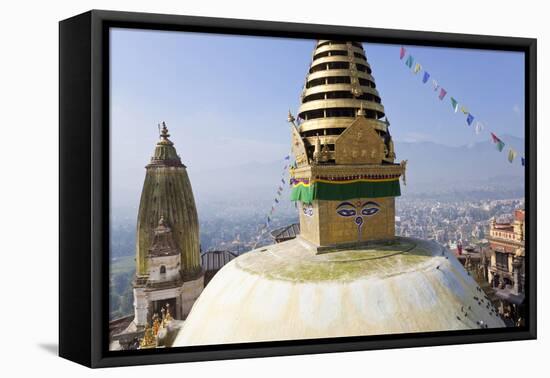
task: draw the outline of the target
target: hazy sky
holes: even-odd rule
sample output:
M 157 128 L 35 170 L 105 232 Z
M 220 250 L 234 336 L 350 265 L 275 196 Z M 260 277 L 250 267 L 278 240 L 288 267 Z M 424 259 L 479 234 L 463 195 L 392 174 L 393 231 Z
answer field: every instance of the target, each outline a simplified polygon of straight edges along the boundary
M 176 32 L 142 31 L 115 28 L 111 32 L 111 109 L 112 183 L 114 192 L 127 186 L 141 187 L 144 171 L 158 137 L 157 123 L 166 121 L 177 149 L 185 164 L 197 172 L 239 165 L 249 162 L 267 162 L 281 159 L 289 150 L 289 132 L 286 120 L 289 107 L 295 113 L 299 106 L 299 99 L 316 41 L 275 38 L 230 36 Z M 453 113 L 448 97 L 453 96 L 497 134 L 523 137 L 524 89 L 524 59 L 521 53 L 407 46 L 407 51 L 450 93 L 440 102 L 430 84 L 421 84 L 421 74 L 414 75 L 399 58 L 399 45 L 363 44 L 396 141 L 430 141 L 455 146 L 487 140 L 489 134 L 476 135 L 471 127 L 466 126 L 465 116 Z

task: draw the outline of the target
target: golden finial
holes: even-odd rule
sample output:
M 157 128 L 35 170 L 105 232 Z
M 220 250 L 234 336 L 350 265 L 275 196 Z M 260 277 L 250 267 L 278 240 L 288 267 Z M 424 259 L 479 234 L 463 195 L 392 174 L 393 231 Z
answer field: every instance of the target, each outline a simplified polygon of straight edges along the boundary
M 360 116 L 365 116 L 366 114 L 363 108 L 363 102 L 361 102 L 360 105 L 360 109 L 358 109 L 357 114 L 358 118 Z
M 166 140 L 167 139 L 170 137 L 170 133 L 169 135 L 168 130 L 164 121 L 162 123 L 162 128 L 160 132 L 160 136 L 161 138 Z M 160 124 L 159 127 L 160 129 Z
M 288 117 L 287 119 L 289 123 L 294 123 L 295 119 L 295 118 L 292 114 L 290 110 L 288 112 Z

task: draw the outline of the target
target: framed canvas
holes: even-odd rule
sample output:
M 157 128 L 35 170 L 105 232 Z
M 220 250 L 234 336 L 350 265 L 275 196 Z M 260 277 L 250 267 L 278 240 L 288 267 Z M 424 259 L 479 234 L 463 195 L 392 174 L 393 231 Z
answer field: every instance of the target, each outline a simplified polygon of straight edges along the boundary
M 59 355 L 90 367 L 99 367 L 531 339 L 536 338 L 536 49 L 535 39 L 103 11 L 94 10 L 60 22 L 60 260 Z

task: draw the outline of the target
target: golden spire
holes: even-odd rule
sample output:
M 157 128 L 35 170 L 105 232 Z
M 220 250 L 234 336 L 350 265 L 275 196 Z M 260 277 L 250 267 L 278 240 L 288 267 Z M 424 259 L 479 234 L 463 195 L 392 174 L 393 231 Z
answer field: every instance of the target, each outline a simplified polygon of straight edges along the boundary
M 380 136 L 384 139 L 387 133 L 388 125 L 381 120 L 385 115 L 385 111 L 373 77 L 371 68 L 361 43 L 330 40 L 319 40 L 315 49 L 301 100 L 298 117 L 304 120 L 301 124 L 299 130 L 306 143 L 311 146 L 315 146 L 317 134 L 328 130 L 327 136 L 323 138 L 323 144 L 327 144 L 330 151 L 334 151 L 335 140 L 348 128 L 357 117 L 365 117 Z M 313 149 L 308 149 L 308 158 L 312 158 Z
M 296 168 L 292 172 L 293 186 L 290 200 L 310 204 L 316 209 L 311 216 L 300 211 L 301 237 L 317 246 L 332 246 L 344 243 L 395 238 L 395 197 L 401 195 L 399 178 L 405 172 L 406 162 L 395 164 L 394 146 L 388 128 L 389 123 L 384 120 L 385 112 L 361 43 L 327 40 L 317 42 L 297 117 L 301 121 L 299 129 L 291 128 L 292 141 L 291 147 L 296 159 Z M 289 113 L 289 122 L 295 118 Z M 373 209 L 364 209 L 368 204 Z

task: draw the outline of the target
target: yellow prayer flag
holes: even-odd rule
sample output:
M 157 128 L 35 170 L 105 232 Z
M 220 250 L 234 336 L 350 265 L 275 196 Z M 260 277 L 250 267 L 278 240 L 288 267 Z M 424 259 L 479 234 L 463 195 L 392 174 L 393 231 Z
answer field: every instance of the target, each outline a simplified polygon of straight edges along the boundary
M 511 164 L 515 158 L 517 154 L 516 151 L 514 151 L 511 147 L 508 154 L 508 160 Z
M 419 72 L 421 69 L 422 68 L 420 64 L 418 63 L 417 63 L 414 68 L 414 72 L 415 74 Z

